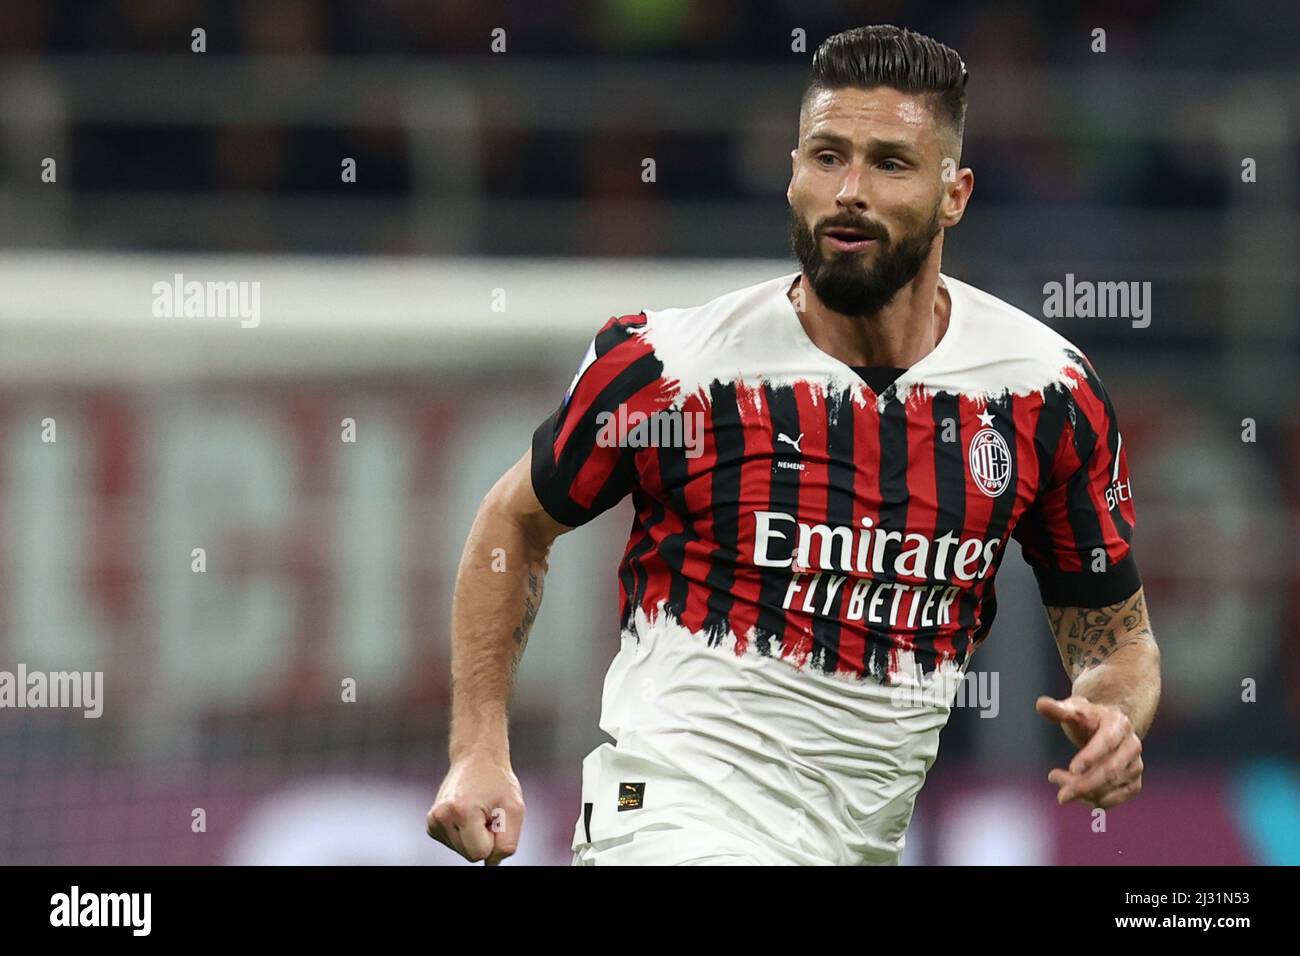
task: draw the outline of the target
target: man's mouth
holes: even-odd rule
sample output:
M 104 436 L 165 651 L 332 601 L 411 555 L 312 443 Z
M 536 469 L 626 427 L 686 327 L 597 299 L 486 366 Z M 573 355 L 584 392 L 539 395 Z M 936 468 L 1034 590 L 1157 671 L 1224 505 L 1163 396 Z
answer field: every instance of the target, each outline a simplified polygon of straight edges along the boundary
M 875 241 L 867 232 L 851 227 L 831 227 L 823 231 L 824 236 L 833 248 L 841 251 L 856 252 L 869 248 Z

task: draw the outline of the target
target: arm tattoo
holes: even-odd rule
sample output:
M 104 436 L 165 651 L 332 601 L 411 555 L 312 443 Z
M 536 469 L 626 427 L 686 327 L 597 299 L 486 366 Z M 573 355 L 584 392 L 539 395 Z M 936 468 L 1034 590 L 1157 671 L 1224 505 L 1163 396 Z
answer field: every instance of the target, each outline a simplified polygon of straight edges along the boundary
M 513 658 L 513 666 L 517 667 L 526 647 L 531 628 L 540 608 L 544 584 L 544 578 L 542 574 L 530 569 L 528 573 L 527 592 L 524 598 L 524 609 L 521 624 L 514 629 L 513 634 L 516 644 L 516 648 Z
M 1147 616 L 1143 594 L 1141 590 L 1125 601 L 1102 608 L 1061 607 L 1051 606 L 1046 608 L 1050 624 L 1058 643 L 1063 664 L 1072 681 L 1085 671 L 1101 664 L 1118 648 L 1133 643 L 1156 643 Z

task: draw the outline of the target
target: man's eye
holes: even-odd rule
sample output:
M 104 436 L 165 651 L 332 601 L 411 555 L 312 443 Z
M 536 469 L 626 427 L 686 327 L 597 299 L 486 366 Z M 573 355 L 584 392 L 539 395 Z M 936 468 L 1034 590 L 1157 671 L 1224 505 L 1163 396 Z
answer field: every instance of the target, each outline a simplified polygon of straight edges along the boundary
M 822 153 L 817 156 L 817 161 L 825 165 L 829 165 L 822 160 L 830 160 L 832 163 L 836 159 L 835 155 L 830 153 Z
M 897 171 L 902 169 L 901 165 L 896 160 L 885 160 L 879 165 L 887 171 Z

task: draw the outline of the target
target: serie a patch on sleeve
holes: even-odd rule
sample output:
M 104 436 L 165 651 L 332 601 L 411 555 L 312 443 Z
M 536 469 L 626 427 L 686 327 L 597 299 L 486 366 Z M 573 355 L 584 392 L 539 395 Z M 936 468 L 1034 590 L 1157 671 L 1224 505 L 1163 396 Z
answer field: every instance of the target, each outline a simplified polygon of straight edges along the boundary
M 618 805 L 618 812 L 642 808 L 644 800 L 645 782 L 623 782 L 619 784 Z

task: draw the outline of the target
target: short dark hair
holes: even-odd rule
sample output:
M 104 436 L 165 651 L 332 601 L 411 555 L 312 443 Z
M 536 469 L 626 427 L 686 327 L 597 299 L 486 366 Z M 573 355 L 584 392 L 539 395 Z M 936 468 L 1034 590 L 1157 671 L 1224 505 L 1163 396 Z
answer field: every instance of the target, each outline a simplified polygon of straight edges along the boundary
M 809 77 L 801 102 L 801 113 L 816 92 L 851 87 L 866 89 L 883 86 L 909 93 L 927 94 L 937 118 L 952 129 L 960 142 L 964 129 L 968 72 L 960 55 L 953 49 L 927 36 L 891 25 L 876 25 L 850 29 L 827 38 L 815 52 Z

